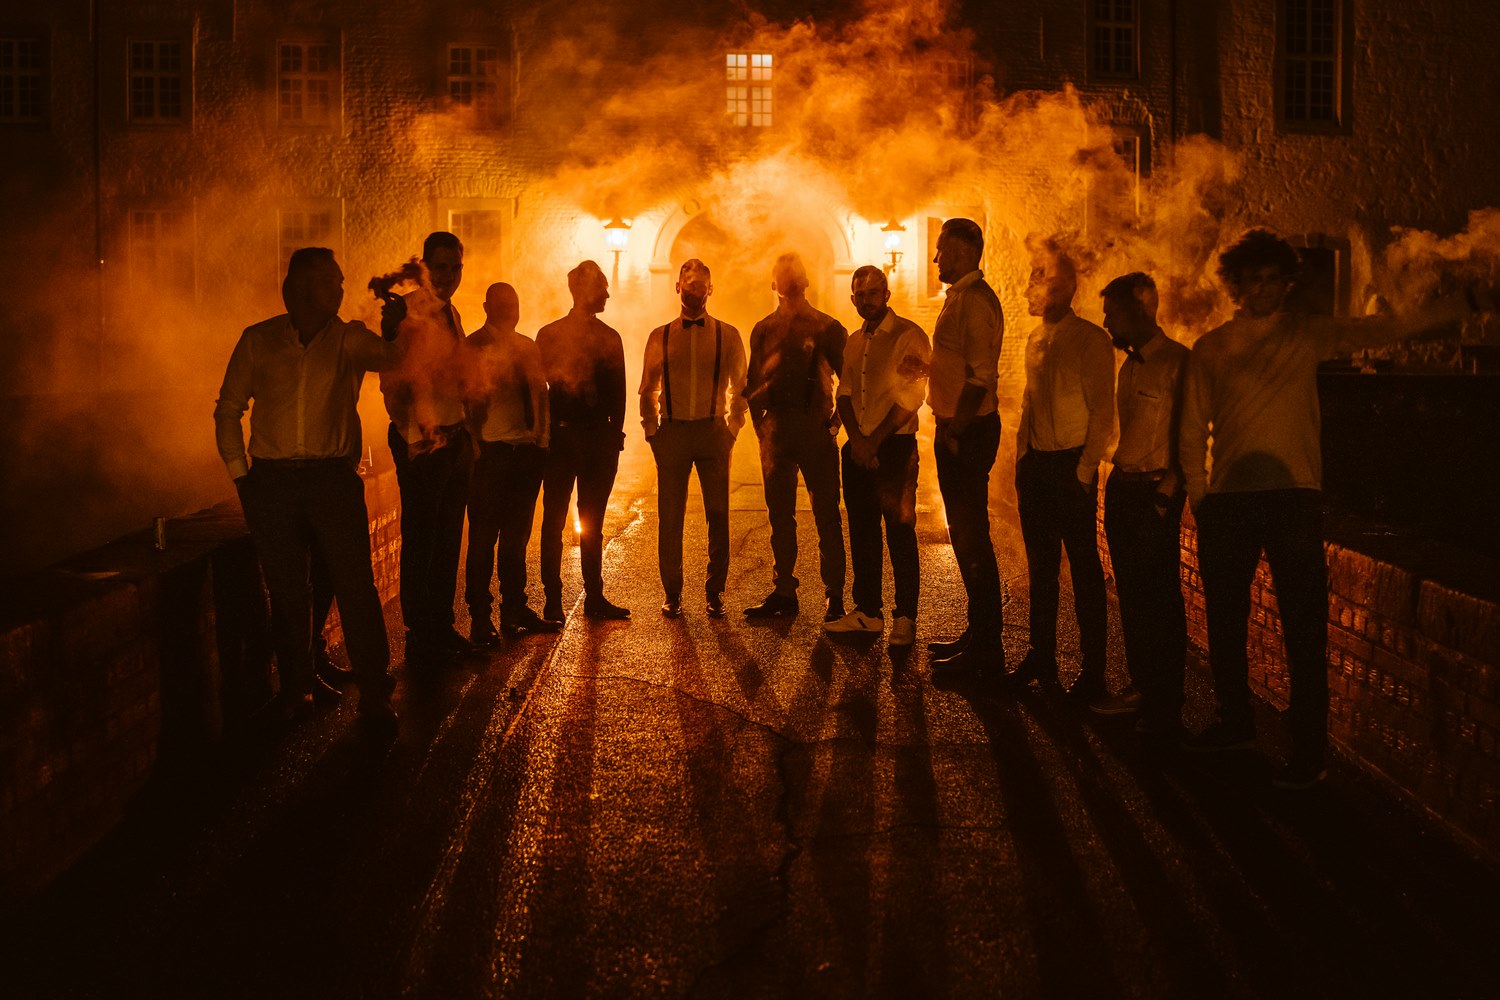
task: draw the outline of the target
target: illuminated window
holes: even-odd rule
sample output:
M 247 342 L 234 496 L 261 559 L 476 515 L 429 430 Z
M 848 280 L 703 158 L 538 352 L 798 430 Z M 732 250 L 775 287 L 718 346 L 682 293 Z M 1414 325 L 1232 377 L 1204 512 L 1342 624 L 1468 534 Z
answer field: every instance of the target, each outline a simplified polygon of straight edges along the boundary
M 133 289 L 138 291 L 167 290 L 189 295 L 193 292 L 195 280 L 193 221 L 191 211 L 180 208 L 134 208 L 129 211 L 127 223 L 127 257 L 130 281 Z
M 1090 0 L 1090 30 L 1091 68 L 1093 76 L 1134 79 L 1137 75 L 1138 23 L 1138 5 L 1136 0 Z
M 492 254 L 499 249 L 502 213 L 498 211 L 482 210 L 453 210 L 448 213 L 448 230 L 458 237 L 464 246 L 466 258 L 476 255 Z
M 477 120 L 494 124 L 505 120 L 508 101 L 508 67 L 499 46 L 449 45 L 448 50 L 447 73 L 449 100 L 453 105 L 472 109 Z
M 45 43 L 39 38 L 12 38 L 0 38 L 0 124 L 35 124 L 45 121 Z
M 326 247 L 338 252 L 340 248 L 340 211 L 335 200 L 325 200 L 282 209 L 278 214 L 279 254 L 278 283 L 294 250 L 304 247 Z
M 337 45 L 327 42 L 283 41 L 278 44 L 278 119 L 281 124 L 323 126 L 334 124 L 337 118 L 339 103 L 339 62 Z
M 180 123 L 186 120 L 187 94 L 187 48 L 181 41 L 131 41 L 129 45 L 128 92 L 128 116 L 132 123 Z
M 726 56 L 727 84 L 727 112 L 736 126 L 767 127 L 772 126 L 773 108 L 772 79 L 773 73 L 773 56 L 768 53 L 731 53 Z
M 1351 28 L 1347 0 L 1282 0 L 1278 29 L 1278 82 L 1277 102 L 1281 125 L 1289 131 L 1327 131 L 1346 125 L 1349 66 L 1345 65 L 1344 52 Z

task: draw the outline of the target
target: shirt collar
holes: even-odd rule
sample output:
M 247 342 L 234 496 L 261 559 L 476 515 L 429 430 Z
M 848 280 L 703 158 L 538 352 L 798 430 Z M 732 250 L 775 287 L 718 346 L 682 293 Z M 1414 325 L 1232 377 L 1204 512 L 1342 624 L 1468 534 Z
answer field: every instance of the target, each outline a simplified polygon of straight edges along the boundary
M 950 286 L 947 294 L 951 295 L 953 293 L 961 290 L 982 280 L 983 276 L 982 270 L 976 269 L 961 277 Z
M 881 320 L 873 330 L 869 329 L 867 323 L 862 323 L 860 329 L 866 333 L 866 335 L 872 337 L 883 332 L 888 332 L 894 327 L 895 315 L 894 310 L 889 307 L 887 307 Z

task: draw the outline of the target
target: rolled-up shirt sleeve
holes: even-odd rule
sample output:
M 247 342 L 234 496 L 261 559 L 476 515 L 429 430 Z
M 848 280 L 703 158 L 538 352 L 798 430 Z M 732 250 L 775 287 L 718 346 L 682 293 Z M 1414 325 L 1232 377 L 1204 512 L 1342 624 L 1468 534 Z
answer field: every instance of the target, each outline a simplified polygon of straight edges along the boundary
M 228 363 L 214 411 L 217 448 L 232 480 L 248 474 L 249 467 L 242 419 L 249 407 L 253 392 L 253 373 L 254 363 L 252 342 L 247 330 L 239 339 Z
M 737 434 L 744 424 L 749 406 L 746 396 L 747 365 L 745 351 L 740 335 L 736 329 L 726 326 L 725 333 L 726 390 L 728 394 L 726 405 L 726 423 L 732 433 Z
M 656 328 L 648 337 L 644 352 L 642 375 L 639 391 L 641 420 L 645 436 L 649 438 L 659 429 L 660 420 L 659 401 L 662 380 L 663 358 L 663 345 L 662 328 Z
M 1000 334 L 1003 324 L 1002 314 L 989 300 L 975 295 L 965 295 L 961 303 L 961 328 L 963 332 L 962 350 L 965 367 L 965 382 L 987 390 L 993 390 L 998 368 Z
M 388 341 L 373 332 L 360 321 L 356 320 L 345 324 L 344 343 L 354 364 L 365 371 L 385 372 L 395 367 L 401 362 L 403 355 L 403 340 Z
M 892 398 L 894 403 L 905 411 L 916 413 L 925 399 L 927 390 L 927 379 L 925 375 L 905 378 L 897 374 L 892 377 Z M 893 362 L 898 369 L 905 358 L 914 357 L 921 361 L 924 372 L 931 360 L 931 345 L 925 332 L 913 324 L 906 332 L 894 353 Z
M 1178 453 L 1186 490 L 1190 502 L 1195 508 L 1207 492 L 1209 423 L 1212 418 L 1212 389 L 1210 375 L 1196 354 L 1189 354 L 1184 379 L 1181 417 L 1178 424 Z

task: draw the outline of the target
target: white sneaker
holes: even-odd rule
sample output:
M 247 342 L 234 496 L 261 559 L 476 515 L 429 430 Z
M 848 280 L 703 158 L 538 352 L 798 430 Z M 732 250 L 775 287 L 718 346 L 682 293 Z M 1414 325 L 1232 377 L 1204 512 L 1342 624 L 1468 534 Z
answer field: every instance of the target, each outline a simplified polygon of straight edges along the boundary
M 825 623 L 823 628 L 830 633 L 853 634 L 859 633 L 878 634 L 884 630 L 884 624 L 883 617 L 879 615 L 870 616 L 860 611 L 855 610 L 834 621 Z
M 889 645 L 893 647 L 910 647 L 915 641 L 915 624 L 913 619 L 902 616 L 898 616 L 893 619 L 889 639 Z

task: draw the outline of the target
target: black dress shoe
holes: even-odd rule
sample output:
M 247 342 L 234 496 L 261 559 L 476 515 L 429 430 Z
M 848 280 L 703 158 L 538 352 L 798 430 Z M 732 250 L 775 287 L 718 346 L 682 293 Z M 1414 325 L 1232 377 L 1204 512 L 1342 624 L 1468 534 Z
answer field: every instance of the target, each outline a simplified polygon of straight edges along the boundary
M 533 634 L 556 634 L 562 627 L 562 623 L 541 617 L 528 607 L 522 607 L 519 611 L 512 613 L 502 610 L 501 619 L 501 630 L 507 638 L 515 638 Z
M 342 697 L 341 691 L 315 674 L 312 683 L 312 697 L 315 704 L 321 707 L 336 705 Z
M 929 642 L 927 646 L 928 651 L 939 659 L 948 657 L 963 650 L 968 644 L 968 633 L 967 632 L 952 640 L 940 640 Z
M 544 620 L 561 624 L 565 622 L 565 617 L 562 607 L 560 598 L 550 597 L 546 599 L 541 616 Z
M 499 643 L 499 635 L 487 615 L 482 618 L 475 619 L 471 625 L 469 641 L 471 648 L 478 650 L 487 650 L 495 648 Z
M 682 616 L 682 605 L 679 597 L 673 596 L 667 596 L 661 605 L 661 613 L 665 619 L 676 619 Z
M 624 620 L 630 617 L 629 609 L 615 605 L 603 597 L 586 598 L 584 605 L 584 613 L 586 617 L 599 620 Z
M 455 654 L 465 654 L 471 652 L 473 648 L 469 642 L 450 625 L 434 630 L 427 640 L 439 648 Z
M 709 617 L 719 619 L 726 617 L 727 613 L 721 593 L 708 593 L 706 600 L 706 609 Z
M 1002 650 L 994 648 L 985 649 L 982 644 L 974 644 L 947 657 L 930 661 L 930 666 L 934 673 L 943 673 L 953 675 L 983 676 L 987 678 L 999 678 L 1003 676 L 1005 664 Z
M 1055 658 L 1044 655 L 1032 650 L 1026 654 L 1015 670 L 1005 677 L 1007 683 L 1017 686 L 1023 686 L 1033 681 L 1046 685 L 1057 683 L 1057 672 L 1058 666 Z
M 336 687 L 352 679 L 353 671 L 351 667 L 335 663 L 330 659 L 325 649 L 315 652 L 314 659 L 314 670 L 316 675 L 327 683 Z
M 845 607 L 842 598 L 829 598 L 826 605 L 824 620 L 825 624 L 837 621 L 846 615 Z
M 744 614 L 747 618 L 760 619 L 791 617 L 798 613 L 799 607 L 797 598 L 793 595 L 785 595 L 773 592 L 764 599 L 760 604 L 744 609 Z

